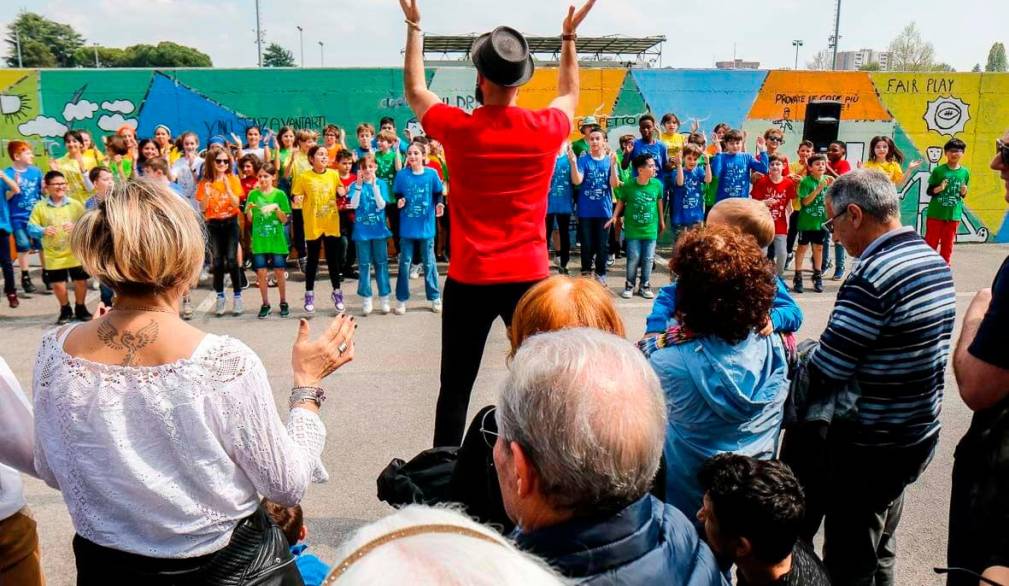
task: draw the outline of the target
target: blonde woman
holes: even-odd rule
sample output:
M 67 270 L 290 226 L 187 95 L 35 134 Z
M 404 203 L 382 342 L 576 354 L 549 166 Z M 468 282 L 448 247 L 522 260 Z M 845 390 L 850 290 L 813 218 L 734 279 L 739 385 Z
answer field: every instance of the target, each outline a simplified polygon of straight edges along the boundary
M 47 484 L 62 491 L 77 533 L 73 541 L 79 583 L 199 584 L 232 582 L 235 572 L 284 572 L 287 568 L 271 565 L 283 552 L 269 551 L 271 526 L 259 505 L 261 495 L 286 506 L 300 502 L 310 481 L 323 482 L 329 477 L 320 460 L 327 431 L 318 414 L 325 395 L 320 381 L 353 358 L 354 319 L 338 316 L 318 340 L 310 341 L 308 323 L 302 320 L 292 353 L 293 385 L 288 423 L 284 425 L 279 418 L 265 368 L 257 355 L 237 339 L 201 332 L 178 317 L 183 290 L 197 281 L 205 252 L 201 225 L 186 203 L 166 187 L 140 178 L 115 187 L 105 202 L 80 220 L 71 237 L 72 250 L 89 272 L 115 291 L 117 301 L 110 312 L 90 322 L 53 330 L 44 336 L 34 369 L 35 435 L 35 469 Z

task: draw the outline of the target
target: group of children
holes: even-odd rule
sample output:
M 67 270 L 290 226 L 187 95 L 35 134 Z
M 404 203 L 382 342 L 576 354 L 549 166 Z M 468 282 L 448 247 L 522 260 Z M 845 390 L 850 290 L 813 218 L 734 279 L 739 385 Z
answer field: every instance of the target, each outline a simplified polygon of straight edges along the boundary
M 831 267 L 831 225 L 825 196 L 832 181 L 851 170 L 844 141 L 831 142 L 824 153 L 815 153 L 814 143 L 802 140 L 797 149 L 797 161 L 791 163 L 783 151 L 784 132 L 774 127 L 755 139 L 756 155 L 745 151 L 746 133 L 718 123 L 713 130 L 711 145 L 695 121 L 689 134 L 680 133 L 680 119 L 670 112 L 661 117 L 661 133 L 651 113 L 639 117 L 639 137 L 621 136 L 618 150 L 609 148 L 606 132 L 592 116 L 581 120 L 581 139 L 563 147 L 556 160 L 548 201 L 547 232 L 549 241 L 555 225 L 559 230 L 558 271 L 567 275 L 571 247 L 570 226 L 572 214 L 577 218 L 582 275 L 605 281 L 607 269 L 623 249 L 627 256 L 627 274 L 622 297 L 631 298 L 635 292 L 646 298 L 654 298 L 650 281 L 657 239 L 668 223 L 674 244 L 680 233 L 702 223 L 713 205 L 732 198 L 752 198 L 766 204 L 775 223 L 775 235 L 767 250 L 781 277 L 794 259 L 793 292 L 804 293 L 804 258 L 811 251 L 811 279 L 814 292 L 823 292 L 823 272 Z M 928 181 L 929 205 L 926 212 L 926 240 L 949 262 L 969 183 L 969 172 L 959 164 L 966 146 L 957 138 L 945 144 L 946 163 L 935 168 Z M 914 160 L 903 170 L 904 156 L 890 137 L 876 136 L 870 143 L 871 158 L 858 166 L 878 170 L 889 177 L 898 191 L 922 163 Z M 833 281 L 844 278 L 845 252 L 840 243 L 833 243 Z
M 278 287 L 281 317 L 291 313 L 286 293 L 287 260 L 293 251 L 306 282 L 304 310 L 315 313 L 315 284 L 323 254 L 328 265 L 334 309 L 345 310 L 341 285 L 344 278 L 356 278 L 365 316 L 373 311 L 371 275 L 373 269 L 382 313 L 404 314 L 410 295 L 409 279 L 423 270 L 426 296 L 434 313 L 442 310 L 441 300 L 435 252 L 436 236 L 442 236 L 447 253 L 447 225 L 437 225 L 446 212 L 447 170 L 439 144 L 424 137 L 398 139 L 392 119 L 382 119 L 378 134 L 370 123 L 357 126 L 358 147 L 347 149 L 345 132 L 331 124 L 324 129 L 324 144 L 318 145 L 315 131 L 283 128 L 275 135 L 248 127 L 245 142 L 215 136 L 201 153 L 196 133 L 186 132 L 173 141 L 169 127 L 159 124 L 152 139 L 137 140 L 134 128 L 126 126 L 105 141 L 104 155 L 84 133 L 71 129 L 64 137 L 67 155 L 49 160 L 52 170 L 44 175 L 35 165 L 30 144 L 11 140 L 7 150 L 14 164 L 5 171 L 0 189 L 6 203 L 0 206 L 0 238 L 13 237 L 21 270 L 21 284 L 26 295 L 37 291 L 30 277 L 28 255 L 35 250 L 40 254 L 43 281 L 61 303 L 58 323 L 91 318 L 84 304 L 88 277 L 70 250 L 69 236 L 74 224 L 88 209 L 99 205 L 115 184 L 139 176 L 159 182 L 190 203 L 205 224 L 209 250 L 208 261 L 218 316 L 226 315 L 225 277 L 229 277 L 233 291 L 231 314 L 243 314 L 242 291 L 248 284 L 245 267 L 255 270 L 262 301 L 258 317 L 271 315 L 268 287 Z M 5 293 L 12 308 L 19 306 L 11 258 L 1 253 Z M 400 256 L 394 311 L 392 307 L 389 265 L 390 249 Z M 194 315 L 188 294 L 180 310 L 184 319 Z M 66 281 L 73 282 L 76 306 L 69 307 Z M 103 305 L 113 304 L 113 292 L 101 285 Z M 359 272 L 352 269 L 356 258 Z

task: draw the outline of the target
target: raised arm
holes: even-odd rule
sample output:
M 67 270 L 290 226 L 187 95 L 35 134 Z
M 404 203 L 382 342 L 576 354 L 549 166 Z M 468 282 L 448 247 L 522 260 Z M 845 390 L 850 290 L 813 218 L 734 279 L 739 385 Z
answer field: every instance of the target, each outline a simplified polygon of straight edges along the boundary
M 418 120 L 422 120 L 429 109 L 440 102 L 440 98 L 427 88 L 422 51 L 423 38 L 420 23 L 421 16 L 419 11 L 418 0 L 400 0 L 400 4 L 404 14 L 407 28 L 407 38 L 405 52 L 404 75 L 404 90 L 406 99 Z
M 577 28 L 594 5 L 596 0 L 588 0 L 581 8 L 576 11 L 574 6 L 570 6 L 562 27 L 562 46 L 558 79 L 558 96 L 551 102 L 550 107 L 559 109 L 564 112 L 573 125 L 574 116 L 580 90 L 576 43 L 576 34 Z

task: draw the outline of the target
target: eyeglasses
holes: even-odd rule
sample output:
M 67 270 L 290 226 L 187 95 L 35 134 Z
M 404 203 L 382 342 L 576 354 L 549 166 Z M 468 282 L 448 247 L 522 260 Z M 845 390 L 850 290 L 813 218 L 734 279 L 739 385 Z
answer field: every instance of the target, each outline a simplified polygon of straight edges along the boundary
M 848 212 L 847 207 L 846 209 L 837 214 L 822 224 L 822 228 L 830 234 L 834 234 L 834 222 Z
M 47 185 L 49 188 L 56 189 L 64 189 L 68 187 L 68 184 L 64 182 L 65 183 L 50 183 Z
M 215 162 L 217 164 L 226 165 L 230 163 L 230 160 L 226 159 L 216 159 Z
M 1009 144 L 1005 143 L 1000 139 L 996 139 L 996 149 L 997 153 L 1001 156 L 1002 163 L 1005 167 L 1009 168 Z
M 779 137 L 771 136 L 773 137 L 769 137 L 765 140 L 768 142 L 773 142 L 781 144 L 784 144 L 784 139 Z
M 493 449 L 500 435 L 496 430 L 488 429 L 488 425 L 489 421 L 493 421 L 496 428 L 496 423 L 495 416 L 496 408 L 491 408 L 482 417 L 479 430 L 485 443 L 489 448 Z

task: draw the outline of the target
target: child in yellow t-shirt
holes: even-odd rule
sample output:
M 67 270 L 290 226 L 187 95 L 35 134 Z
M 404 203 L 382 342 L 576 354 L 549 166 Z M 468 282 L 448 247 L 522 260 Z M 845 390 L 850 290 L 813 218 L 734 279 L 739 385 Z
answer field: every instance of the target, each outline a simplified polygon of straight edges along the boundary
M 666 145 L 668 153 L 669 160 L 679 160 L 683 146 L 686 140 L 684 135 L 679 133 L 680 121 L 678 117 L 672 113 L 665 113 L 661 119 L 662 131 L 660 135 L 660 141 Z
M 341 285 L 342 275 L 341 264 L 345 251 L 344 241 L 341 237 L 338 196 L 344 196 L 346 192 L 339 173 L 329 167 L 328 149 L 324 146 L 316 145 L 308 150 L 307 157 L 312 167 L 296 176 L 292 188 L 292 194 L 296 201 L 301 201 L 304 233 L 307 249 L 307 261 L 305 271 L 306 287 L 304 308 L 308 314 L 315 313 L 314 288 L 321 253 L 324 246 L 329 269 L 329 276 L 333 289 L 331 297 L 337 311 L 342 312 L 345 308 Z
M 892 139 L 886 136 L 876 136 L 870 142 L 871 159 L 863 164 L 858 165 L 862 168 L 878 170 L 888 176 L 898 190 L 922 163 L 919 159 L 909 163 L 906 173 L 901 170 L 901 165 L 905 158 L 903 154 L 896 146 Z

